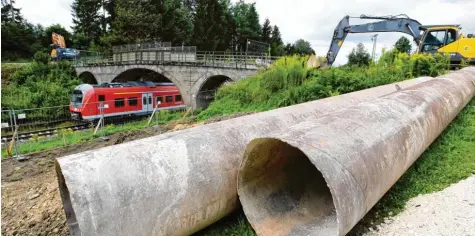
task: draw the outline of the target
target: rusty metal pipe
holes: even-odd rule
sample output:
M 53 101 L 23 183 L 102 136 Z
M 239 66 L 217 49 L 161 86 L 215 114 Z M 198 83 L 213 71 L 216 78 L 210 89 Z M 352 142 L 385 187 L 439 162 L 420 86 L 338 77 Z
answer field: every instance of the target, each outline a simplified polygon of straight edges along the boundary
M 297 105 L 290 108 L 283 108 L 156 136 L 89 151 L 57 159 L 56 166 L 61 195 L 71 235 L 189 235 L 215 222 L 235 209 L 237 205 L 237 173 L 245 148 L 249 141 L 258 136 L 296 124 L 310 117 L 315 117 L 396 91 L 396 86 L 393 84 Z M 418 84 L 428 78 L 421 78 L 397 83 L 403 88 Z
M 238 193 L 245 215 L 258 235 L 345 235 L 375 204 L 438 136 L 475 94 L 475 68 L 467 68 L 388 95 L 319 117 L 314 117 L 286 129 L 264 135 L 253 140 L 248 144 L 238 173 Z

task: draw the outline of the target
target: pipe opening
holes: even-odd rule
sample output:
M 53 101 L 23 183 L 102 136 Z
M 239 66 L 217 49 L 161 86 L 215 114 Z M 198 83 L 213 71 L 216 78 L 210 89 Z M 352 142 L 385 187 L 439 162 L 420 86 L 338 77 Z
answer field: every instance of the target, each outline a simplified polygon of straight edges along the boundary
M 325 180 L 320 172 L 302 151 L 278 139 L 262 138 L 251 141 L 246 149 L 238 178 L 238 193 L 246 216 L 256 232 L 260 235 L 338 235 L 338 227 L 336 211 L 330 191 Z
M 63 175 L 59 164 L 56 160 L 55 167 L 57 175 L 60 193 L 61 198 L 63 203 L 63 207 L 65 212 L 68 227 L 70 235 L 74 236 L 78 235 L 77 236 L 81 235 L 80 229 L 78 224 L 74 210 L 71 204 L 70 195 Z

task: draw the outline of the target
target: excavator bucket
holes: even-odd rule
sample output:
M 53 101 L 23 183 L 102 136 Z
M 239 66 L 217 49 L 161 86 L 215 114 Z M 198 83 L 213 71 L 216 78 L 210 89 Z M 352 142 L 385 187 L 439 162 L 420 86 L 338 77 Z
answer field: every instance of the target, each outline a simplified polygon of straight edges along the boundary
M 307 63 L 307 67 L 310 68 L 315 68 L 319 69 L 321 68 L 328 67 L 328 62 L 326 58 L 321 56 L 317 57 L 316 55 L 311 55 L 308 60 Z
M 52 35 L 52 43 L 59 46 L 61 48 L 66 48 L 66 46 L 65 42 L 64 37 L 59 34 L 53 32 Z

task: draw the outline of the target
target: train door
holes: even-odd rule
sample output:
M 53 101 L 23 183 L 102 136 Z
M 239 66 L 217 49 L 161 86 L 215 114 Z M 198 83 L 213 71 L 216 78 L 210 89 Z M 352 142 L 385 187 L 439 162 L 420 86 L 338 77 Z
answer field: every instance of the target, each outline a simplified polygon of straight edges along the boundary
M 149 112 L 153 111 L 153 104 L 152 97 L 152 93 L 143 93 L 142 96 L 142 111 L 145 112 Z

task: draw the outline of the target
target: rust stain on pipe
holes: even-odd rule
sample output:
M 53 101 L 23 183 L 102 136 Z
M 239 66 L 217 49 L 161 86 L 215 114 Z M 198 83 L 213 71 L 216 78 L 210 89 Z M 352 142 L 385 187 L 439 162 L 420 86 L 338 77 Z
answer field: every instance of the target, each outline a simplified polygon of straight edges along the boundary
M 238 194 L 246 216 L 258 235 L 345 235 L 363 217 L 450 123 L 475 94 L 475 68 L 466 68 L 391 94 L 319 117 L 312 118 L 283 130 L 264 135 L 253 140 L 247 146 L 238 176 Z
M 318 117 L 324 114 L 397 91 L 396 86 L 392 84 L 338 96 L 238 118 L 147 138 L 77 154 L 57 159 L 57 171 L 62 199 L 70 232 L 74 235 L 184 235 L 191 234 L 217 221 L 234 210 L 238 206 L 237 193 L 237 173 L 247 144 L 254 138 L 298 123 L 312 117 Z M 420 78 L 397 83 L 400 87 L 405 88 L 419 83 L 429 78 Z

